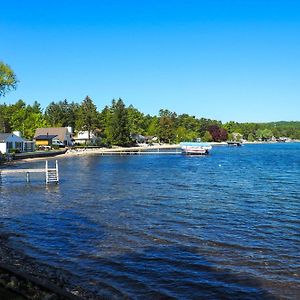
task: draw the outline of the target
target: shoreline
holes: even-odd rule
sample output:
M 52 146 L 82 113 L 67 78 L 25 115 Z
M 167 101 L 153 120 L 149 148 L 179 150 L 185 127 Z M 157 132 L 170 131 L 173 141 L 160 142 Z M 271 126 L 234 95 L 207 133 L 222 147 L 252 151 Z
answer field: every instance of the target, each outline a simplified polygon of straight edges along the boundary
M 65 157 L 84 156 L 89 155 L 102 154 L 114 152 L 136 152 L 136 153 L 145 151 L 154 150 L 164 150 L 179 149 L 181 144 L 162 144 L 160 145 L 127 147 L 122 147 L 116 146 L 112 148 L 104 148 L 106 147 L 98 148 L 90 148 L 88 147 L 84 148 L 66 149 L 65 151 L 61 151 L 57 154 L 53 153 L 50 155 L 32 157 L 24 158 L 17 159 L 9 162 L 4 163 L 3 165 L 7 165 L 26 162 L 43 161 L 48 159 L 52 159 Z M 262 142 L 258 141 L 252 142 L 247 141 L 240 144 L 244 145 L 253 145 L 276 144 L 283 144 L 276 142 Z M 228 146 L 227 142 L 209 142 L 210 145 L 218 147 L 221 146 Z M 299 143 L 300 141 L 294 141 L 290 143 Z

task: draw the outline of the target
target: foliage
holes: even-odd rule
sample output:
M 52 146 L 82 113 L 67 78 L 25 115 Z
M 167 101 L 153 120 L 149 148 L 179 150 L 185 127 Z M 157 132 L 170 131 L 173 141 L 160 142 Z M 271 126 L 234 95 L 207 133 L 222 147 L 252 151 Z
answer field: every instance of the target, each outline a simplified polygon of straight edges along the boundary
M 76 123 L 76 127 L 80 130 L 84 130 L 88 131 L 88 138 L 90 139 L 91 132 L 96 129 L 98 124 L 99 124 L 98 118 L 98 114 L 96 106 L 93 102 L 91 98 L 87 95 L 86 97 L 82 102 L 79 108 L 77 121 Z
M 227 131 L 223 128 L 222 128 L 217 125 L 213 125 L 209 126 L 208 130 L 211 135 L 214 142 L 217 142 L 226 141 L 228 136 Z
M 55 102 L 51 102 L 47 107 L 45 111 L 45 117 L 48 123 L 51 127 L 66 127 L 70 126 L 74 129 L 76 126 L 76 120 L 80 119 L 79 118 L 79 115 L 80 105 L 74 102 L 70 103 L 65 99 L 64 101 L 60 101 L 56 103 Z
M 146 126 L 145 117 L 143 113 L 142 113 L 131 105 L 127 108 L 128 125 L 130 133 L 138 133 L 144 135 L 146 132 Z
M 266 129 L 258 129 L 256 132 L 256 137 L 259 139 L 264 141 L 270 139 L 273 135 L 272 131 L 270 129 L 264 128 Z
M 153 116 L 155 117 L 152 117 L 150 121 L 148 122 L 147 133 L 148 136 L 158 136 L 159 128 L 159 120 L 157 116 Z
M 121 98 L 117 100 L 113 100 L 111 105 L 110 112 L 108 115 L 108 122 L 107 126 L 106 135 L 108 142 L 113 145 L 125 146 L 130 144 L 132 142 L 130 136 L 128 116 L 128 112 Z
M 35 101 L 32 106 L 26 104 L 23 100 L 18 100 L 15 104 L 7 106 L 6 104 L 0 105 L 0 132 L 8 133 L 14 131 L 20 131 L 22 134 L 22 136 L 28 139 L 32 139 L 34 135 L 36 128 L 41 127 L 46 127 L 47 123 L 43 115 L 40 105 Z
M 158 136 L 160 140 L 161 141 L 170 143 L 175 140 L 176 134 L 176 130 L 175 132 L 176 126 L 176 117 L 177 117 L 176 113 L 170 111 L 165 109 L 166 110 L 161 109 L 159 112 L 159 119 Z
M 203 142 L 212 142 L 213 140 L 213 138 L 209 131 L 206 131 L 203 136 L 202 139 Z
M 161 109 L 157 116 L 146 115 L 131 105 L 127 108 L 122 100 L 113 100 L 111 106 L 105 106 L 100 113 L 91 98 L 87 97 L 79 104 L 65 100 L 56 102 L 51 102 L 46 108 L 44 113 L 39 103 L 35 102 L 31 105 L 27 105 L 22 99 L 13 104 L 0 104 L 0 132 L 5 132 L 20 131 L 25 138 L 32 139 L 36 128 L 41 127 L 65 127 L 70 126 L 77 130 L 86 130 L 94 133 L 97 137 L 101 137 L 100 145 L 129 145 L 131 142 L 130 133 L 138 134 L 146 136 L 157 136 L 161 142 L 174 143 L 178 143 L 182 141 L 193 141 L 199 138 L 203 141 L 223 141 L 227 139 L 237 140 L 241 138 L 251 141 L 260 140 L 268 140 L 275 136 L 276 138 L 287 137 L 300 140 L 300 122 L 243 123 L 231 121 L 223 124 L 219 121 L 203 118 L 198 119 L 194 116 L 183 114 L 179 115 L 166 109 Z
M 7 92 L 13 89 L 16 89 L 17 81 L 16 76 L 10 66 L 0 61 L 0 97 L 5 95 Z

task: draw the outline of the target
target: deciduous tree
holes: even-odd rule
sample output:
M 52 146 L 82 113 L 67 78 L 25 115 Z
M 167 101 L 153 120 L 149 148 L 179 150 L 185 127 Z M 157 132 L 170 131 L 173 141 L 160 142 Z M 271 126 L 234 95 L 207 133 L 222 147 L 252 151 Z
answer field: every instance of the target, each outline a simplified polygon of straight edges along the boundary
M 16 88 L 17 84 L 17 81 L 16 76 L 12 69 L 11 70 L 10 66 L 0 61 L 0 97 L 3 96 L 9 91 Z

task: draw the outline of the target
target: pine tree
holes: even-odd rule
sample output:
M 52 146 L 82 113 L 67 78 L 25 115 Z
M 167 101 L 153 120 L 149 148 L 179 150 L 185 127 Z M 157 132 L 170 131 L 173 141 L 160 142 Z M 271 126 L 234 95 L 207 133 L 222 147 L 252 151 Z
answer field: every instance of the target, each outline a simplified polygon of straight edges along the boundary
M 90 141 L 90 136 L 92 131 L 97 128 L 98 122 L 98 114 L 96 106 L 93 102 L 91 98 L 87 95 L 86 97 L 81 104 L 81 105 L 79 109 L 77 124 L 76 123 L 77 128 L 88 131 L 88 138 Z
M 112 103 L 110 116 L 109 120 L 109 124 L 107 130 L 108 139 L 111 143 L 112 144 L 117 145 L 124 146 L 128 145 L 131 141 L 129 129 L 129 125 L 127 111 L 125 105 L 122 100 L 123 99 L 119 99 L 118 101 L 113 100 Z

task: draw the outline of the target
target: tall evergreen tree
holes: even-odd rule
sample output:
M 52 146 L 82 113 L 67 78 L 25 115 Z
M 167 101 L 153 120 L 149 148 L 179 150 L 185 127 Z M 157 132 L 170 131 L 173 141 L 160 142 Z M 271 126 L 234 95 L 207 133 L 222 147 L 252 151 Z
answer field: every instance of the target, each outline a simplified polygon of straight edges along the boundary
M 77 124 L 76 123 L 77 128 L 83 130 L 87 130 L 88 132 L 88 137 L 90 140 L 91 132 L 97 128 L 99 122 L 98 119 L 98 114 L 96 106 L 93 102 L 91 98 L 87 95 L 86 97 L 82 102 L 79 109 Z
M 47 107 L 45 111 L 45 117 L 47 121 L 51 127 L 59 127 L 63 126 L 64 120 L 64 114 L 62 108 L 61 102 L 57 103 L 53 102 L 51 102 Z
M 108 135 L 108 139 L 111 143 L 112 144 L 117 145 L 124 146 L 128 145 L 131 141 L 129 127 L 128 116 L 127 111 L 125 105 L 122 100 L 123 99 L 119 99 L 118 101 L 113 100 L 112 102 L 111 111 L 109 119 L 108 129 L 107 131 Z

